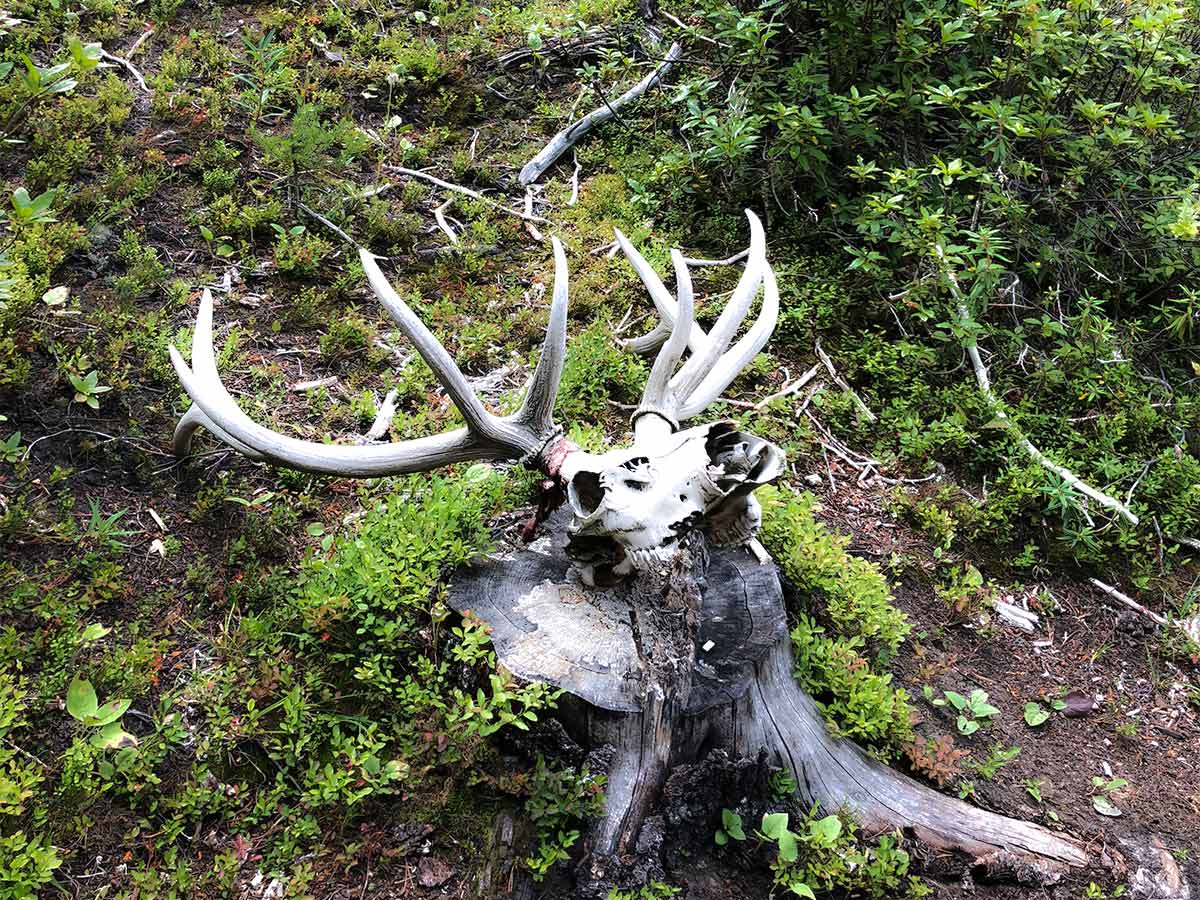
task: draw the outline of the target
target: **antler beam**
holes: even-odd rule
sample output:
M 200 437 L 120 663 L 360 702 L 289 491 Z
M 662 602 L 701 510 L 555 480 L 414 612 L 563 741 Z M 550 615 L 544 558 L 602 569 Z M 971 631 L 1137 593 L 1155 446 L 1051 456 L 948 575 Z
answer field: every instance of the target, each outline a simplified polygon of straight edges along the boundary
M 360 250 L 362 264 L 374 293 L 435 374 L 466 422 L 466 427 L 448 433 L 380 446 L 342 446 L 301 440 L 274 432 L 253 421 L 238 405 L 220 380 L 212 339 L 213 300 L 210 291 L 204 290 L 194 332 L 190 368 L 176 348 L 170 347 L 171 361 L 193 404 L 176 427 L 174 442 L 176 453 L 187 454 L 195 429 L 203 427 L 244 455 L 304 471 L 348 477 L 372 477 L 430 470 L 454 462 L 479 459 L 520 459 L 537 464 L 550 439 L 556 434 L 552 414 L 565 356 L 568 285 L 566 257 L 560 242 L 554 237 L 555 276 L 549 325 L 541 356 L 522 408 L 512 416 L 498 417 L 488 413 L 449 354 L 392 287 L 369 252 Z

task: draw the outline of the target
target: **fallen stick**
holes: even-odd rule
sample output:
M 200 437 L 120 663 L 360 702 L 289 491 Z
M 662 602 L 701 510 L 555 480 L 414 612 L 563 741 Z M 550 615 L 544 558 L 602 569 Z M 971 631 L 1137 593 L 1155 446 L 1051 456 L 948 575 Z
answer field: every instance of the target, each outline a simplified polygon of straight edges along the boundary
M 1160 626 L 1165 626 L 1169 624 L 1167 618 L 1149 609 L 1114 587 L 1093 577 L 1088 580 L 1095 586 L 1109 596 L 1142 615 L 1150 619 Z
M 289 391 L 295 393 L 305 393 L 325 387 L 331 387 L 339 382 L 339 377 L 335 375 L 323 378 L 295 383 L 289 387 Z
M 381 440 L 387 432 L 397 411 L 396 401 L 399 394 L 395 388 L 388 392 L 378 409 L 377 414 L 370 428 L 365 434 L 360 442 L 365 444 Z
M 726 266 L 740 261 L 748 255 L 749 249 L 747 248 L 738 253 L 724 259 L 716 260 L 701 258 L 684 257 L 684 262 L 690 267 Z
M 476 190 L 452 183 L 420 171 L 397 166 L 386 166 L 387 170 L 402 176 L 421 179 L 447 190 L 453 191 L 487 203 L 497 210 L 531 221 L 543 224 L 551 224 L 547 219 L 534 215 L 528 215 L 524 211 L 511 208 L 482 194 Z M 389 182 L 367 190 L 359 195 L 359 199 L 368 199 L 383 193 L 398 185 L 394 182 Z
M 536 241 L 540 242 L 544 241 L 544 237 L 538 228 L 530 219 L 533 214 L 533 208 L 534 198 L 532 186 L 527 186 L 524 203 L 526 216 L 525 227 L 532 238 Z
M 778 392 L 767 397 L 753 404 L 752 408 L 758 410 L 766 407 L 776 400 L 796 394 L 816 376 L 820 366 L 815 365 L 794 381 L 787 385 Z
M 1013 604 L 1000 600 L 993 600 L 994 611 L 1000 619 L 1012 625 L 1028 632 L 1035 632 L 1039 619 L 1038 615 Z
M 361 249 L 360 245 L 343 230 L 330 221 L 329 219 L 316 212 L 303 203 L 297 203 L 298 208 L 335 234 L 356 249 Z
M 147 85 L 141 73 L 132 63 L 101 48 L 101 57 L 113 63 L 115 63 L 125 68 L 133 77 L 143 92 L 149 94 L 154 93 Z
M 1008 425 L 1022 449 L 1038 463 L 1061 478 L 1068 486 L 1093 499 L 1100 505 L 1117 513 L 1134 525 L 1139 524 L 1139 518 L 1127 507 L 1119 501 L 1085 483 L 1068 469 L 1055 463 L 1043 454 L 1019 429 L 1011 420 L 993 391 L 987 369 L 979 353 L 977 341 L 972 335 L 963 342 L 973 367 L 978 386 L 998 420 Z M 955 300 L 960 321 L 965 326 L 970 323 L 972 318 L 955 276 L 947 267 L 941 246 L 937 245 L 935 249 Z
M 574 162 L 574 167 L 571 182 L 572 189 L 570 197 L 568 201 L 569 206 L 577 205 L 580 185 L 579 178 L 581 171 L 581 166 L 578 160 L 576 151 L 573 156 Z
M 625 105 L 641 96 L 660 82 L 670 70 L 683 51 L 678 42 L 672 44 L 662 62 L 649 74 L 623 95 L 589 113 L 581 119 L 557 133 L 521 170 L 518 179 L 522 185 L 528 185 L 538 180 L 555 161 L 595 127 L 609 120 Z
M 130 58 L 138 51 L 145 41 L 155 33 L 154 28 L 147 28 L 137 39 L 134 43 L 126 52 L 126 58 Z
M 1187 619 L 1172 620 L 1147 608 L 1116 588 L 1093 577 L 1088 580 L 1096 587 L 1109 596 L 1134 611 L 1146 617 L 1162 627 L 1174 627 L 1180 630 L 1189 640 L 1200 644 L 1200 614 Z
M 849 395 L 862 416 L 869 422 L 877 422 L 877 417 L 859 396 L 837 372 L 830 358 L 823 350 L 818 339 L 815 344 L 815 351 L 831 378 L 837 386 Z
M 448 199 L 441 205 L 434 209 L 434 213 L 435 219 L 440 229 L 444 231 L 448 237 L 451 244 L 458 245 L 458 238 L 456 234 L 450 226 L 445 215 L 445 210 L 454 200 Z

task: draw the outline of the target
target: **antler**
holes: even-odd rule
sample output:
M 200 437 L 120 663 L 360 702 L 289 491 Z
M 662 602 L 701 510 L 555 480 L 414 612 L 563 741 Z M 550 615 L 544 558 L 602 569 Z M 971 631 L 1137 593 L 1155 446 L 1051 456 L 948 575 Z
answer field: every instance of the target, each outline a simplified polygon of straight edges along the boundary
M 566 257 L 558 238 L 552 238 L 555 272 L 550 318 L 542 351 L 530 388 L 518 413 L 502 418 L 488 413 L 449 354 L 392 287 L 369 252 L 360 249 L 361 262 L 374 293 L 435 374 L 466 422 L 466 427 L 443 434 L 390 444 L 371 446 L 342 446 L 299 440 L 262 427 L 242 411 L 220 380 L 212 340 L 213 301 L 209 290 L 204 291 L 192 341 L 192 368 L 187 365 L 176 348 L 170 347 L 171 360 L 192 403 L 175 430 L 174 448 L 177 455 L 187 455 L 195 429 L 203 426 L 228 445 L 250 457 L 301 470 L 348 477 L 368 477 L 424 471 L 454 462 L 478 459 L 520 459 L 531 464 L 543 464 L 542 455 L 557 431 L 553 421 L 553 409 L 565 356 L 568 291 Z
M 746 209 L 750 230 L 750 245 L 745 268 L 729 302 L 708 334 L 693 321 L 693 289 L 686 261 L 678 249 L 671 252 L 676 276 L 677 298 L 673 298 L 655 271 L 618 229 L 615 237 L 649 292 L 662 321 L 646 336 L 624 342 L 625 347 L 641 352 L 659 351 L 646 385 L 641 404 L 634 415 L 635 431 L 659 430 L 665 421 L 673 430 L 711 405 L 766 344 L 778 320 L 779 296 L 774 273 L 766 259 L 765 237 L 761 223 L 754 213 Z M 761 285 L 764 293 L 759 314 L 746 334 L 730 348 L 730 344 L 751 307 Z M 691 353 L 681 369 L 674 371 L 686 349 Z

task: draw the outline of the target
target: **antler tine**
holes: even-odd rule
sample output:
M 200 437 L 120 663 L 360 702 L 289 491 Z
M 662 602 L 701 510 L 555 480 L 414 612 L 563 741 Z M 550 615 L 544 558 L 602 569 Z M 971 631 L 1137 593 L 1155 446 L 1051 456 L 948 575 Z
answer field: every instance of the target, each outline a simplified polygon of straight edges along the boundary
M 627 339 L 617 339 L 616 343 L 623 349 L 631 351 L 640 355 L 646 355 L 658 351 L 666 342 L 672 332 L 672 325 L 661 319 L 649 333 L 638 337 Z
M 640 415 L 653 413 L 675 426 L 677 404 L 675 395 L 669 389 L 669 381 L 687 346 L 688 338 L 692 331 L 694 308 L 694 296 L 690 274 L 683 256 L 678 250 L 672 250 L 671 253 L 677 280 L 678 312 L 670 337 L 661 350 L 653 365 L 644 391 L 641 405 L 635 415 L 635 424 Z
M 505 437 L 495 426 L 498 420 L 488 413 L 447 351 L 399 295 L 377 265 L 374 255 L 365 249 L 360 249 L 360 258 L 369 283 L 376 296 L 428 365 L 462 415 L 470 432 L 500 441 Z
M 551 237 L 555 266 L 555 273 L 551 307 L 546 336 L 529 391 L 516 419 L 538 435 L 548 434 L 553 426 L 552 416 L 565 359 L 568 294 L 568 276 L 565 252 L 558 237 Z
M 186 392 L 210 423 L 215 423 L 214 434 L 240 450 L 244 447 L 268 461 L 311 472 L 348 477 L 370 477 L 428 470 L 448 463 L 483 458 L 508 458 L 514 455 L 511 448 L 482 441 L 465 429 L 391 445 L 361 446 L 339 446 L 306 441 L 279 434 L 256 423 L 241 410 L 220 380 L 211 338 L 213 305 L 211 293 L 205 290 L 197 319 L 193 353 L 194 370 L 189 368 L 176 348 L 169 347 L 171 360 Z M 193 415 L 193 423 L 200 421 Z
M 682 421 L 696 415 L 713 403 L 745 367 L 749 364 L 768 341 L 777 323 L 779 308 L 779 296 L 777 282 L 772 268 L 764 260 L 762 269 L 763 299 L 760 313 L 752 327 L 731 350 L 722 356 L 683 404 L 678 413 L 678 420 Z
M 727 348 L 758 292 L 766 266 L 765 237 L 761 223 L 752 211 L 746 210 L 751 235 L 750 251 L 743 274 L 727 306 L 722 312 L 709 335 L 708 345 L 700 352 L 693 354 L 671 381 L 671 387 L 681 403 L 685 403 L 710 373 Z
M 662 320 L 660 324 L 648 335 L 625 342 L 622 346 L 640 353 L 648 353 L 659 349 L 671 334 L 678 314 L 677 304 L 653 268 L 619 229 L 614 228 L 614 234 L 619 245 L 645 286 Z M 694 321 L 687 337 L 687 345 L 693 354 L 701 353 L 709 343 L 709 337 Z

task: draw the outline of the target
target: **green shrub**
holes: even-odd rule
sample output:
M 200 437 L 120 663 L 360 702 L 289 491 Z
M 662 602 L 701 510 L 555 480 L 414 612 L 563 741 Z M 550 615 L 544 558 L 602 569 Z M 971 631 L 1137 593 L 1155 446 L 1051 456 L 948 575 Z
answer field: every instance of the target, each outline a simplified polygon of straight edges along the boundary
M 4 836 L 0 836 L 0 895 L 13 900 L 33 900 L 40 895 L 41 888 L 52 880 L 54 871 L 63 863 L 56 851 L 43 835 L 35 835 L 31 840 L 23 830 Z
M 818 597 L 823 603 L 821 614 L 826 616 L 839 636 L 860 638 L 878 644 L 885 656 L 895 652 L 911 628 L 902 612 L 892 605 L 890 592 L 885 578 L 872 563 L 845 552 L 850 538 L 831 534 L 813 515 L 816 499 L 808 492 L 797 495 L 776 487 L 767 487 L 756 493 L 763 507 L 762 541 L 790 581 L 800 590 L 819 592 Z
M 602 789 L 605 781 L 604 776 L 592 775 L 585 765 L 578 774 L 572 769 L 552 770 L 540 755 L 528 782 L 529 795 L 524 808 L 538 831 L 538 846 L 536 854 L 526 859 L 526 864 L 533 872 L 535 880 L 541 881 L 555 863 L 568 858 L 570 848 L 577 842 L 580 835 L 578 826 L 582 820 L 604 815 L 605 799 Z
M 807 616 L 801 615 L 791 633 L 795 657 L 795 675 L 802 688 L 814 698 L 832 732 L 858 741 L 883 758 L 894 758 L 906 742 L 913 740 L 912 715 L 907 692 L 892 685 L 891 674 L 875 674 L 863 654 L 865 641 L 859 636 L 836 639 L 829 636 Z
M 775 850 L 771 865 L 775 885 L 796 896 L 814 900 L 819 896 L 867 897 L 875 900 L 902 897 L 914 900 L 931 895 L 932 890 L 919 879 L 908 874 L 911 857 L 902 847 L 899 834 L 884 834 L 873 843 L 859 840 L 854 823 L 836 814 L 820 816 L 815 806 L 794 831 L 789 826 L 789 814 L 785 812 L 765 813 L 753 837 Z M 723 817 L 729 835 L 740 842 L 748 839 L 740 816 L 725 809 Z
M 609 401 L 634 402 L 640 395 L 647 373 L 646 365 L 636 356 L 617 347 L 609 330 L 598 322 L 571 338 L 559 389 L 556 413 L 562 421 L 590 421 L 607 417 L 610 411 Z
M 298 232 L 289 230 L 277 236 L 274 248 L 274 258 L 279 271 L 286 274 L 296 276 L 310 275 L 316 271 L 333 249 L 330 243 L 322 238 L 302 230 Z

